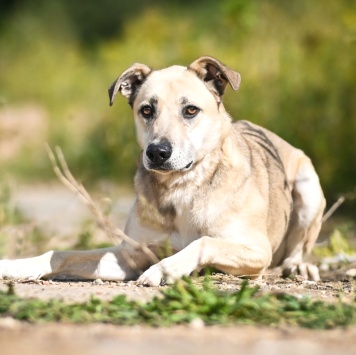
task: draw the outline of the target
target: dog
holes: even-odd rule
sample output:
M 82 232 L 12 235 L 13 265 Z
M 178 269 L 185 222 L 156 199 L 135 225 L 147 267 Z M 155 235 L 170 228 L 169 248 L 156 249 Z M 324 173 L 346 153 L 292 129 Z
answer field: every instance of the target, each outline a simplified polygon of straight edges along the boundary
M 124 241 L 115 247 L 86 251 L 51 251 L 33 258 L 0 261 L 0 278 L 67 278 L 114 280 L 137 280 L 140 284 L 156 286 L 172 282 L 208 265 L 232 275 L 256 278 L 264 274 L 267 268 L 280 266 L 284 276 L 295 272 L 310 280 L 319 280 L 318 267 L 304 261 L 303 257 L 312 249 L 321 228 L 325 199 L 315 170 L 308 156 L 273 133 L 248 121 L 233 122 L 221 101 L 227 85 L 238 91 L 241 79 L 239 74 L 213 57 L 205 56 L 196 60 L 187 67 L 173 66 L 160 70 L 154 70 L 143 64 L 133 64 L 109 88 L 110 106 L 119 92 L 125 97 L 132 108 L 141 152 L 135 177 L 136 200 L 129 214 L 124 233 L 146 247 L 161 260 L 154 263 L 144 250 Z M 162 245 L 171 245 L 172 256 L 162 257 Z

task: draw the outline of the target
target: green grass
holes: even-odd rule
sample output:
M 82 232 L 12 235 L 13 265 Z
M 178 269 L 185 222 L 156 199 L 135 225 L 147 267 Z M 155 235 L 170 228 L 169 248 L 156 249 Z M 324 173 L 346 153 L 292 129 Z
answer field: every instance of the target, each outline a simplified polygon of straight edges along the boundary
M 46 236 L 33 222 L 26 219 L 21 213 L 13 201 L 12 196 L 12 185 L 5 178 L 0 184 L 0 259 L 9 254 L 13 256 L 21 257 L 29 253 L 41 254 L 45 249 L 47 240 Z
M 289 325 L 317 329 L 326 329 L 350 326 L 356 324 L 356 303 L 350 304 L 341 302 L 333 303 L 312 300 L 307 297 L 296 297 L 284 294 L 260 294 L 257 287 L 249 287 L 246 280 L 242 285 L 241 289 L 235 293 L 222 292 L 215 289 L 207 277 L 201 286 L 193 284 L 189 278 L 184 278 L 171 287 L 163 290 L 160 297 L 156 297 L 149 302 L 145 303 L 129 300 L 123 295 L 115 297 L 110 301 L 104 301 L 93 297 L 86 303 L 69 304 L 59 300 L 24 299 L 15 295 L 13 286 L 9 286 L 8 292 L 0 292 L 0 316 L 13 318 L 32 323 L 57 322 L 70 323 L 90 323 L 97 322 L 125 325 L 169 326 L 189 323 L 195 319 L 200 319 L 207 325 L 216 325 L 241 324 L 271 326 Z
M 330 231 L 328 231 L 329 236 L 327 241 L 321 246 L 315 246 L 313 249 L 313 254 L 320 259 L 331 257 L 338 255 L 356 255 L 355 238 L 355 230 L 356 226 L 354 221 L 350 219 L 342 222 L 335 223 Z

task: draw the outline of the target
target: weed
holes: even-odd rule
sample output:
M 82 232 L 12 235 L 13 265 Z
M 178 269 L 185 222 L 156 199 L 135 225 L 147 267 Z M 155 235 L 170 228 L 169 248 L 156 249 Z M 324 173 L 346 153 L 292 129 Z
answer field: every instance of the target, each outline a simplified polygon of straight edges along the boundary
M 3 182 L 0 186 L 0 227 L 1 225 L 12 224 L 16 224 L 20 222 L 21 220 L 20 214 L 11 201 L 11 188 L 9 183 Z
M 121 295 L 114 298 L 110 301 L 104 301 L 93 297 L 86 303 L 68 304 L 59 300 L 24 299 L 15 295 L 13 287 L 9 287 L 9 292 L 0 292 L 0 316 L 10 316 L 16 319 L 33 323 L 53 322 L 74 323 L 86 323 L 99 322 L 126 325 L 170 326 L 178 324 L 186 324 L 197 318 L 201 319 L 206 325 L 223 324 L 273 325 L 271 326 L 288 325 L 319 329 L 327 329 L 356 324 L 356 303 L 350 304 L 340 302 L 335 304 L 318 301 L 314 301 L 307 297 L 300 298 L 284 294 L 260 294 L 257 287 L 249 287 L 247 281 L 243 282 L 240 291 L 229 293 L 217 291 L 207 277 L 201 285 L 195 285 L 188 277 L 176 282 L 172 287 L 164 289 L 159 296 L 146 303 L 128 300 L 125 296 Z
M 0 258 L 4 257 L 5 255 L 9 257 L 22 256 L 33 253 L 40 253 L 44 250 L 46 242 L 46 238 L 42 231 L 32 222 L 27 220 L 24 217 L 13 202 L 12 193 L 12 185 L 6 181 L 3 181 L 0 185 Z
M 352 255 L 356 254 L 356 250 L 351 244 L 352 236 L 350 236 L 351 230 L 354 230 L 355 226 L 351 223 L 344 223 L 342 224 L 338 224 L 333 230 L 326 244 L 322 246 L 315 246 L 313 249 L 313 254 L 319 258 L 331 257 L 337 255 Z
M 87 250 L 105 248 L 114 246 L 112 245 L 114 244 L 107 242 L 96 243 L 93 241 L 94 235 L 94 231 L 92 226 L 88 225 L 82 230 L 78 236 L 78 240 L 77 241 L 72 248 L 68 248 L 71 250 L 71 249 L 80 250 Z

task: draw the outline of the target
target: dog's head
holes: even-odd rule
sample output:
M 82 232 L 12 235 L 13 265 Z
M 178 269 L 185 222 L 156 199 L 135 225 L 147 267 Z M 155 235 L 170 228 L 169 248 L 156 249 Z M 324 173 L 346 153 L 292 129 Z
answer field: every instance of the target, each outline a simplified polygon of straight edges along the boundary
M 109 88 L 110 106 L 118 92 L 127 98 L 133 109 L 137 131 L 138 141 L 143 150 L 143 163 L 146 169 L 164 173 L 189 170 L 195 163 L 200 161 L 211 151 L 217 147 L 226 128 L 230 124 L 230 120 L 221 103 L 221 98 L 228 82 L 234 90 L 238 89 L 240 82 L 240 75 L 212 57 L 201 57 L 195 61 L 188 67 L 174 66 L 156 71 L 143 64 L 135 64 L 125 71 Z

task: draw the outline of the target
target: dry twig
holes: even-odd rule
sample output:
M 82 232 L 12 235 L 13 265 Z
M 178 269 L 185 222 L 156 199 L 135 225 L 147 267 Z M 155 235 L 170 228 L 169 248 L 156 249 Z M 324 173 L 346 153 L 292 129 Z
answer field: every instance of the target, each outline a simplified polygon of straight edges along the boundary
M 102 211 L 93 200 L 82 184 L 78 183 L 70 171 L 62 151 L 59 147 L 55 147 L 55 154 L 47 144 L 46 148 L 54 171 L 56 175 L 63 184 L 72 191 L 77 194 L 81 201 L 88 206 L 96 219 L 98 225 L 112 241 L 118 244 L 124 242 L 136 249 L 141 249 L 146 255 L 152 263 L 156 263 L 159 261 L 155 254 L 149 249 L 147 245 L 143 243 L 139 243 L 128 236 L 119 228 L 113 225 L 109 217 L 102 212 Z M 128 260 L 129 257 L 126 252 L 124 256 L 131 267 L 136 268 L 136 264 L 132 259 Z
M 323 223 L 331 217 L 331 216 L 339 207 L 345 200 L 345 198 L 344 196 L 340 196 L 338 199 L 324 215 L 322 219 L 322 223 Z

